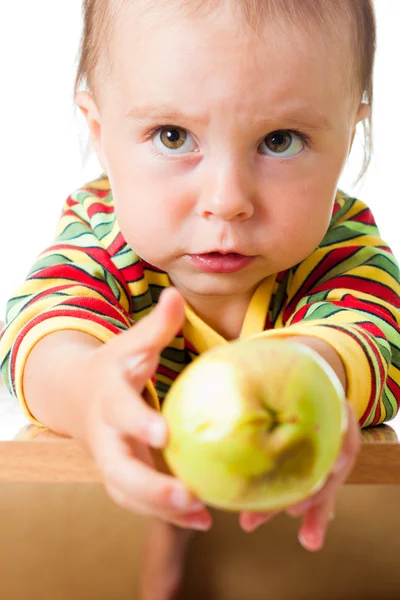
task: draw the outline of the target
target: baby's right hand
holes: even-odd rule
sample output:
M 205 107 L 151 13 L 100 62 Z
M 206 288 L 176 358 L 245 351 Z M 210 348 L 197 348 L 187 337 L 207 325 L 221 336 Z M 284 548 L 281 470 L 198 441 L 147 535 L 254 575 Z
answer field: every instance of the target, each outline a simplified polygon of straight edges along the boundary
M 106 489 L 113 500 L 121 506 L 138 513 L 155 516 L 181 527 L 204 530 L 211 526 L 211 516 L 205 508 L 184 486 L 178 479 L 156 470 L 150 448 L 161 448 L 166 444 L 168 436 L 166 423 L 162 415 L 148 406 L 142 395 L 146 381 L 155 373 L 159 359 L 159 354 L 182 327 L 184 317 L 183 300 L 178 291 L 173 288 L 163 292 L 162 298 L 155 309 L 130 329 L 95 349 L 79 368 L 85 383 L 85 394 L 81 397 L 91 399 L 91 407 L 88 412 L 85 427 L 85 441 L 103 476 Z

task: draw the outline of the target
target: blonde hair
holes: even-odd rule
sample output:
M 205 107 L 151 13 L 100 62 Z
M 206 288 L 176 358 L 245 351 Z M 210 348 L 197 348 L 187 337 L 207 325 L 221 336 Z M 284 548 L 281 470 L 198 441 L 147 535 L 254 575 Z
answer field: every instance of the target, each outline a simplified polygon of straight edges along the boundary
M 362 122 L 364 137 L 364 156 L 361 171 L 355 183 L 359 182 L 365 174 L 371 161 L 373 147 L 372 130 L 373 76 L 376 46 L 376 21 L 373 0 L 230 0 L 234 9 L 242 13 L 248 24 L 255 28 L 264 21 L 282 17 L 299 28 L 300 24 L 311 36 L 317 31 L 325 32 L 339 44 L 344 45 L 350 41 L 353 52 L 352 63 L 352 79 L 355 84 L 359 101 L 368 104 L 371 109 L 370 116 Z M 74 91 L 77 92 L 81 85 L 85 85 L 91 92 L 95 93 L 97 81 L 112 73 L 111 43 L 118 13 L 128 4 L 138 0 L 83 0 L 83 29 L 78 59 L 78 65 Z M 193 13 L 204 11 L 210 12 L 216 9 L 222 0 L 178 0 L 177 7 Z M 162 0 L 148 0 L 147 4 L 154 5 Z M 165 0 L 170 6 L 173 0 Z M 346 20 L 343 27 L 344 16 Z

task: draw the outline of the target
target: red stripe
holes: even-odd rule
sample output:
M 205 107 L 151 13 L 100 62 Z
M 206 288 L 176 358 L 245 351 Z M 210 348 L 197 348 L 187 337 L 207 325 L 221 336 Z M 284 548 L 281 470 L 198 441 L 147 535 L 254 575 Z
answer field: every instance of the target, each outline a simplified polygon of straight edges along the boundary
M 366 342 L 369 347 L 372 351 L 376 359 L 378 365 L 379 371 L 381 389 L 377 400 L 375 412 L 371 425 L 375 425 L 380 421 L 381 415 L 380 401 L 382 396 L 385 379 L 385 373 L 381 358 L 378 350 L 369 337 L 360 327 L 359 332 L 361 336 Z M 369 356 L 365 354 L 369 363 L 370 371 L 370 379 L 372 388 L 370 398 L 365 411 L 360 420 L 361 427 L 365 424 L 369 417 L 372 410 L 373 410 L 377 392 L 377 384 L 375 376 L 375 372 Z
M 172 370 L 161 364 L 160 363 L 157 369 L 158 374 L 160 374 L 169 378 L 173 380 L 174 381 L 177 377 L 180 374 Z
M 110 295 L 111 293 L 109 286 L 102 281 L 85 272 L 72 264 L 64 264 L 60 265 L 56 265 L 45 267 L 30 277 L 32 280 L 48 278 L 52 278 L 56 279 L 65 278 L 71 280 L 73 285 L 83 285 Z
M 276 283 L 281 283 L 285 278 L 290 270 L 291 269 L 287 269 L 283 271 L 282 271 L 277 274 L 276 279 L 275 278 Z
M 336 213 L 340 210 L 341 206 L 338 201 L 335 201 L 332 212 L 332 217 L 336 215 Z
M 86 224 L 87 223 L 72 210 L 65 210 L 62 215 L 63 217 L 68 216 L 70 216 L 79 221 Z
M 389 389 L 393 394 L 396 400 L 399 408 L 400 402 L 400 387 L 391 377 L 387 377 L 387 381 L 386 383 Z
M 359 250 L 359 246 L 349 246 L 333 250 L 323 257 L 319 264 L 313 269 L 290 302 L 288 303 L 283 315 L 284 322 L 286 322 L 295 311 L 295 308 L 303 297 L 318 290 L 313 287 L 321 278 L 327 275 L 328 271 L 332 268 L 337 267 L 338 263 L 345 261 Z M 333 289 L 337 287 L 337 278 L 335 278 L 330 280 L 325 284 L 326 288 L 319 287 L 318 289 Z
M 70 195 L 67 199 L 66 204 L 67 206 L 72 207 L 77 205 L 78 203 L 78 201 L 74 200 Z
M 122 273 L 127 283 L 131 283 L 135 282 L 144 278 L 143 266 L 141 262 L 134 264 L 121 269 L 121 273 Z
M 368 331 L 369 334 L 379 338 L 384 338 L 386 341 L 386 337 L 382 331 L 375 323 L 371 322 L 365 322 L 361 323 L 357 323 L 356 326 L 361 328 L 366 331 Z
M 68 285 L 63 285 L 61 286 L 57 286 L 53 288 L 46 290 L 43 291 L 37 294 L 33 297 L 31 299 L 25 306 L 24 304 L 24 309 L 33 304 L 40 299 L 46 297 L 46 296 L 54 294 L 61 291 L 65 289 L 68 289 L 72 286 Z
M 125 326 L 127 324 L 125 320 L 121 318 L 121 312 L 128 321 L 128 316 L 121 306 L 120 310 L 106 301 L 86 296 L 87 297 L 75 297 L 67 299 L 57 306 L 72 306 L 84 309 L 89 309 L 107 317 L 115 319 Z
M 131 304 L 131 297 L 127 285 L 127 283 L 121 272 L 112 261 L 111 258 L 104 249 L 95 247 L 87 248 L 72 247 L 75 250 L 81 251 L 86 255 L 90 257 L 94 262 L 98 263 L 101 267 L 106 269 L 116 280 L 124 290 L 127 297 Z M 50 275 L 50 277 L 65 277 L 64 269 L 68 268 L 73 269 L 75 265 L 69 264 L 63 264 L 46 267 L 29 277 L 33 279 L 39 279 L 49 269 L 60 269 L 61 275 Z M 71 245 L 65 244 L 56 244 L 50 248 L 53 254 L 60 250 L 71 250 Z M 77 283 L 81 283 L 85 278 L 83 271 L 79 271 L 78 276 Z M 95 282 L 100 281 L 97 279 L 93 279 Z M 47 249 L 43 254 L 48 251 Z M 91 277 L 88 274 L 87 277 Z
M 362 211 L 356 215 L 351 217 L 351 221 L 354 221 L 370 225 L 376 225 L 375 221 L 372 214 L 370 210 L 366 208 Z
M 15 376 L 15 366 L 19 348 L 24 338 L 32 328 L 50 318 L 57 317 L 73 317 L 88 321 L 88 313 L 83 311 L 81 315 L 77 310 L 64 310 L 60 311 L 51 310 L 40 314 L 35 317 L 26 325 L 21 330 L 15 340 L 13 347 L 10 364 L 11 374 L 11 381 L 14 382 Z M 90 320 L 103 326 L 114 334 L 119 334 L 120 330 L 115 326 L 94 314 L 90 314 Z
M 126 242 L 121 233 L 120 232 L 112 243 L 108 248 L 108 253 L 112 256 L 116 255 L 126 244 Z
M 366 294 L 373 295 L 390 303 L 397 307 L 400 307 L 400 299 L 394 291 L 380 283 L 365 279 L 349 275 L 343 275 L 335 278 L 334 281 L 330 281 L 320 285 L 313 289 L 313 293 L 330 290 L 332 289 L 332 284 L 335 283 L 333 288 L 341 288 L 356 291 L 360 291 Z
M 160 269 L 141 259 L 142 260 L 143 268 L 144 269 L 149 269 L 156 272 L 165 274 L 164 273 L 166 272 L 161 269 Z
M 99 203 L 96 202 L 88 206 L 87 213 L 89 217 L 90 218 L 91 218 L 95 215 L 102 213 L 110 214 L 114 213 L 114 207 L 111 205 L 107 205 L 99 202 Z
M 266 331 L 274 328 L 274 324 L 272 321 L 270 314 L 268 312 L 264 327 L 264 331 Z
M 98 189 L 89 185 L 87 185 L 82 187 L 79 191 L 86 191 L 90 193 L 90 194 L 102 199 L 107 197 L 110 193 L 110 188 L 105 190 Z
M 373 314 L 384 320 L 390 324 L 396 326 L 396 322 L 391 312 L 384 306 L 361 300 L 354 296 L 350 294 L 345 295 L 341 301 L 333 301 L 332 303 L 337 306 L 342 306 L 356 310 L 360 310 L 369 314 Z
M 195 354 L 199 354 L 198 352 L 192 344 L 186 339 L 185 340 L 185 349 Z
M 304 306 L 297 312 L 296 312 L 295 316 L 291 322 L 292 325 L 299 322 L 303 320 L 304 316 L 305 317 L 308 310 L 312 304 L 308 304 Z

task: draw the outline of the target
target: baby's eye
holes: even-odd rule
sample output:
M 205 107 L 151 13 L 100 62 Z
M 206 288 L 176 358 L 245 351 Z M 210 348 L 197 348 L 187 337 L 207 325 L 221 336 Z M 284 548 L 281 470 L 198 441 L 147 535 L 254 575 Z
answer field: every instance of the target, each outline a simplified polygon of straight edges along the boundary
M 263 142 L 259 145 L 260 152 L 273 156 L 277 156 L 286 158 L 289 157 L 294 156 L 301 152 L 305 145 L 304 140 L 301 135 L 291 131 L 285 130 L 279 130 L 273 132 L 264 138 Z
M 164 127 L 158 131 L 153 139 L 155 146 L 162 152 L 166 154 L 182 154 L 190 152 L 196 149 L 196 144 L 191 135 L 184 129 L 177 127 Z

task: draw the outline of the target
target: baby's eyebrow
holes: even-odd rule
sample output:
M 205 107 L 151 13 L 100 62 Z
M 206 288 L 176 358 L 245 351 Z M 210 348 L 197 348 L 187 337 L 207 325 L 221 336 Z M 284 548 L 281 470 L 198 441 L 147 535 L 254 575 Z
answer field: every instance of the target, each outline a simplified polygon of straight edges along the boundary
M 306 127 L 310 130 L 315 131 L 323 131 L 333 129 L 333 125 L 330 119 L 310 104 L 300 104 L 266 116 L 261 116 L 258 118 L 253 115 L 251 120 L 252 124 L 258 121 L 260 125 L 267 129 L 272 128 L 278 124 L 288 127 Z M 172 106 L 163 104 L 157 105 L 149 105 L 135 106 L 124 115 L 126 119 L 142 124 L 151 121 L 160 120 L 172 125 L 177 122 L 188 121 L 201 124 L 207 123 L 210 120 L 208 116 L 201 117 L 194 115 L 184 113 Z
M 196 115 L 185 114 L 179 110 L 169 105 L 143 105 L 132 108 L 123 116 L 127 119 L 141 123 L 142 122 L 158 120 L 167 121 L 172 124 L 176 121 L 185 119 L 193 122 L 202 124 L 208 121 L 208 119 L 195 116 Z

